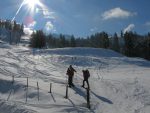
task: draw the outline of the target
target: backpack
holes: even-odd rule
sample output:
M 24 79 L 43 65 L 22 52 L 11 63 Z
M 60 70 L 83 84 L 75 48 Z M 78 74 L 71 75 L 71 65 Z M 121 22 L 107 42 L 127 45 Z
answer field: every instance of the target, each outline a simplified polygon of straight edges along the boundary
M 86 70 L 85 73 L 88 78 L 90 77 L 90 74 L 88 70 Z
M 90 76 L 90 74 L 89 70 L 86 70 L 87 73 L 86 73 L 89 79 Z

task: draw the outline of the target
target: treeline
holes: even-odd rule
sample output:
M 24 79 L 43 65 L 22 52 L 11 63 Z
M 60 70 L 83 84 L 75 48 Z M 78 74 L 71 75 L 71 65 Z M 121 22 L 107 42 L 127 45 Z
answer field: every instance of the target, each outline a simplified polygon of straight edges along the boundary
M 103 32 L 97 33 L 86 38 L 75 38 L 72 34 L 72 36 L 63 35 L 61 34 L 58 36 L 53 35 L 51 34 L 47 36 L 40 30 L 38 31 L 33 33 L 32 36 L 30 46 L 36 48 L 54 48 L 73 47 L 87 47 L 102 48 L 111 49 L 115 51 L 119 52 L 127 56 L 132 57 L 141 57 L 150 60 L 150 33 L 144 36 L 140 35 L 135 32 L 130 32 L 122 33 L 121 31 L 120 35 L 117 35 L 115 32 L 113 36 L 109 36 L 106 32 Z
M 74 36 L 73 35 L 67 38 L 66 36 L 61 34 L 56 36 L 52 35 L 53 34 L 45 35 L 42 30 L 37 30 L 37 31 L 32 33 L 30 41 L 30 46 L 34 48 L 57 48 L 72 47 L 77 47 L 76 42 L 76 40 Z
M 0 18 L 0 39 L 3 40 L 7 41 L 11 44 L 16 44 L 20 42 L 21 37 L 24 33 L 24 25 L 23 24 L 19 24 L 15 21 L 7 20 L 1 20 Z M 5 35 L 5 39 L 4 37 Z
M 129 32 L 130 33 L 125 33 L 123 37 L 124 39 L 124 47 L 122 52 L 126 55 L 130 57 L 140 57 L 150 60 L 150 33 L 146 34 L 148 35 L 142 36 L 138 35 L 137 33 Z

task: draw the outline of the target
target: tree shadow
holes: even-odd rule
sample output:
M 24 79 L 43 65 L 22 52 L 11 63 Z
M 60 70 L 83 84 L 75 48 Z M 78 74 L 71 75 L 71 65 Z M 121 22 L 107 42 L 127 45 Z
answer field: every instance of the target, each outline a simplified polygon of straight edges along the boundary
M 150 66 L 150 62 L 149 61 L 142 58 L 136 58 L 132 57 L 134 58 L 130 57 L 132 58 L 125 59 L 122 61 L 129 63 L 129 64 L 133 64 L 138 66 L 145 67 L 149 68 Z
M 113 104 L 114 103 L 110 100 L 104 97 L 100 96 L 96 94 L 92 91 L 92 94 L 99 99 L 104 102 L 105 102 L 109 104 Z
M 11 82 L 13 81 L 5 80 L 0 79 L 0 93 L 4 94 L 10 92 L 12 90 L 14 90 L 14 93 L 20 90 L 20 89 L 25 87 L 25 86 L 21 84 L 16 84 Z

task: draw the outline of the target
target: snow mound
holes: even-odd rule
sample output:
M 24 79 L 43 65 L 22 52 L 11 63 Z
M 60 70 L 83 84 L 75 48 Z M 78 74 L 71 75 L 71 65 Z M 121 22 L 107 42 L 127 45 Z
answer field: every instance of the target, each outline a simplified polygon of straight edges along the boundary
M 66 55 L 72 55 L 83 56 L 87 56 L 91 57 L 89 56 L 96 57 L 120 57 L 124 56 L 120 54 L 111 50 L 99 48 L 85 48 L 77 47 L 75 48 L 64 48 L 52 49 L 48 49 L 47 52 L 51 54 Z
M 45 58 L 46 62 L 54 62 L 68 65 L 72 64 L 72 65 L 88 67 L 86 66 L 97 66 L 97 64 L 100 65 L 106 66 L 108 65 L 107 61 L 110 59 L 124 58 L 124 56 L 123 55 L 111 50 L 99 48 L 91 48 L 83 47 L 85 48 L 79 47 L 75 47 L 77 48 L 59 48 L 55 49 L 41 50 L 33 49 L 33 54 L 36 55 L 40 55 L 45 54 Z

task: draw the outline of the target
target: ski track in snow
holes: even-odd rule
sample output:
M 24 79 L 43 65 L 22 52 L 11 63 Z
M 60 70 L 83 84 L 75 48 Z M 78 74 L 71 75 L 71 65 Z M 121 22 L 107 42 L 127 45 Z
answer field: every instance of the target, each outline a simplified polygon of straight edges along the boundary
M 95 56 L 88 55 L 83 52 L 83 57 L 82 55 L 82 49 L 78 48 L 76 49 L 80 51 L 72 50 L 81 53 L 65 54 L 65 51 L 70 51 L 71 53 L 71 48 L 67 49 L 46 50 L 36 51 L 34 55 L 32 55 L 32 50 L 26 48 L 13 46 L 7 49 L 0 48 L 0 62 L 0 76 L 2 76 L 0 80 L 0 112 L 7 113 L 32 113 L 37 112 L 41 113 L 58 112 L 89 113 L 149 113 L 150 109 L 150 85 L 148 77 L 150 73 L 149 69 L 150 65 L 150 62 L 146 61 L 142 59 L 134 58 L 136 59 L 124 57 L 116 54 L 111 51 L 107 58 L 106 52 L 101 52 L 106 54 L 105 55 Z M 91 111 L 86 108 L 86 90 L 80 87 L 82 83 L 82 69 L 86 69 L 87 67 L 90 71 L 91 75 L 90 80 Z M 69 99 L 64 99 L 67 79 L 66 72 L 67 68 L 71 63 L 77 71 L 77 73 L 75 73 L 74 80 L 76 87 L 72 89 L 69 88 Z M 40 93 L 40 101 L 37 100 L 37 91 L 36 82 L 39 81 Z M 52 94 L 48 93 L 49 89 L 49 82 L 53 83 Z M 29 79 L 29 87 L 27 93 L 26 84 L 26 77 L 30 78 Z M 15 76 L 15 81 L 13 85 L 11 84 L 12 76 Z M 28 102 L 25 102 L 26 92 L 28 97 Z M 99 51 L 108 51 L 102 49 Z M 23 109 L 20 109 L 20 106 L 23 106 Z M 9 107 L 7 112 L 6 107 Z M 93 54 L 96 55 L 96 53 Z

